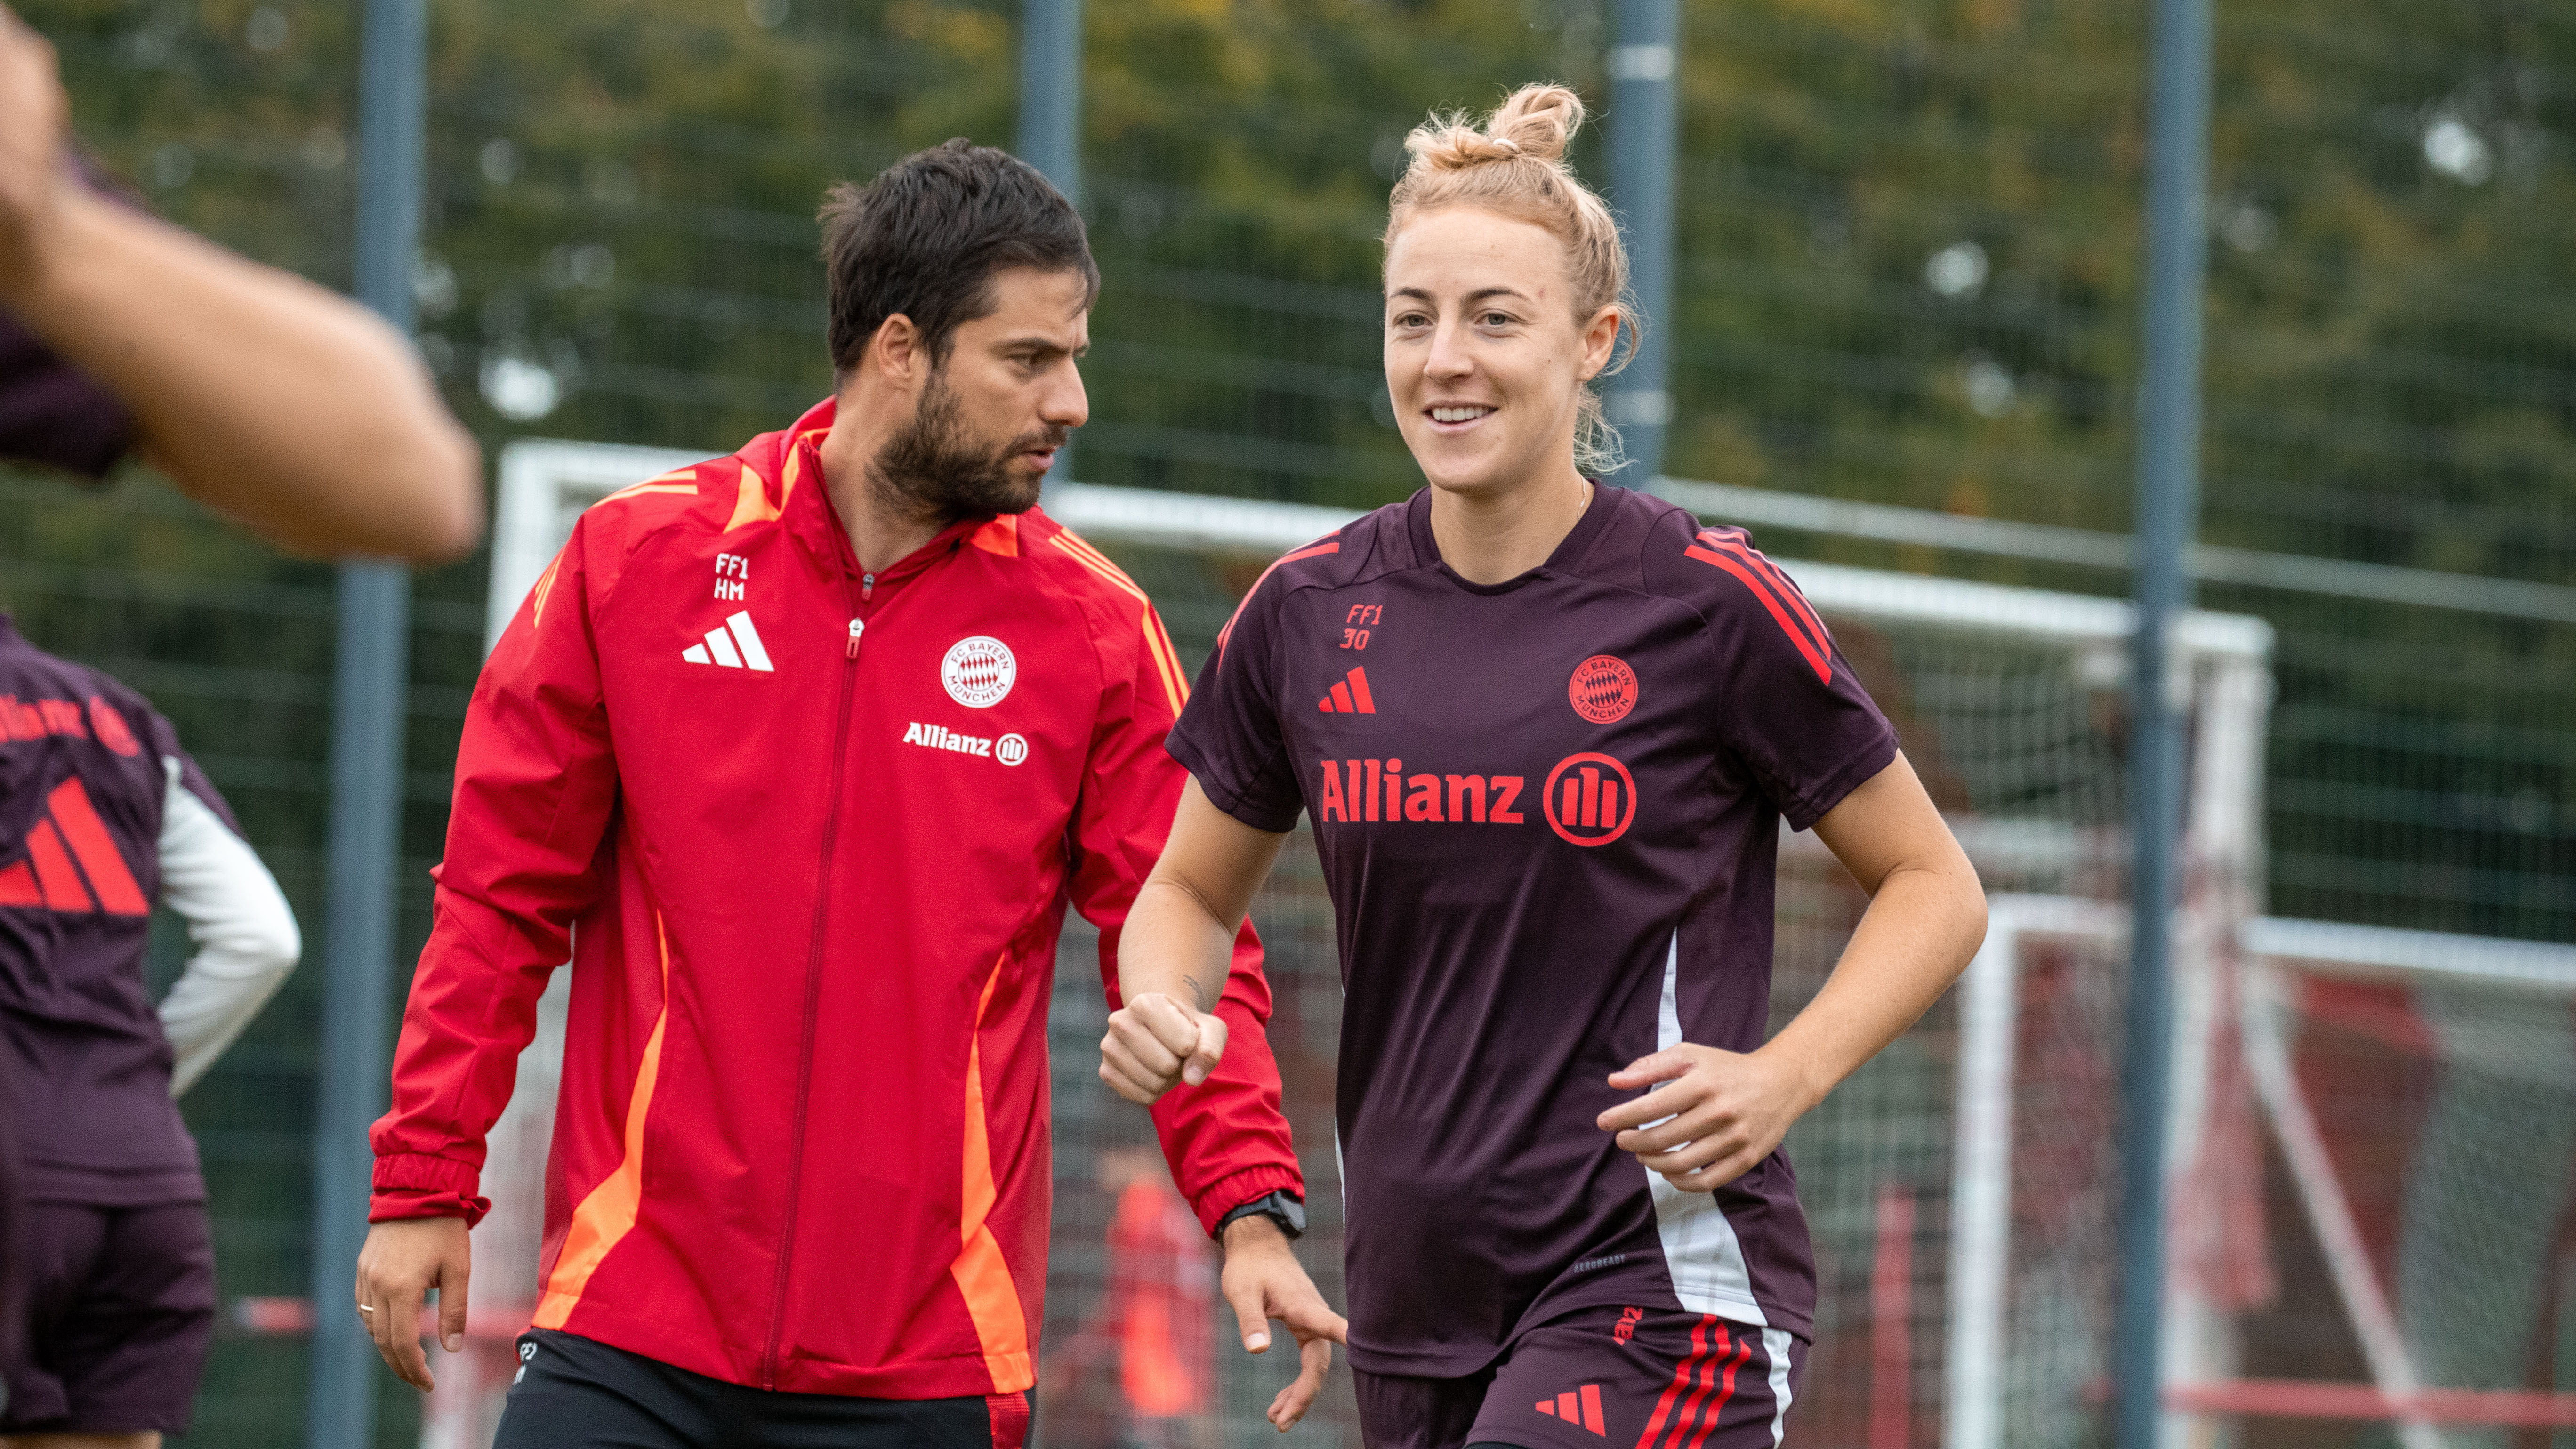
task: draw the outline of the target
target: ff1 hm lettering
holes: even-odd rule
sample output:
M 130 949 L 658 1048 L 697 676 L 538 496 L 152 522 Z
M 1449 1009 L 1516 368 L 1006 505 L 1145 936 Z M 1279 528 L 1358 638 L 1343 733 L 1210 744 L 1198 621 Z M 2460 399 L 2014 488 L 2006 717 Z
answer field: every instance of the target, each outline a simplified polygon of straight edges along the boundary
M 744 556 L 720 552 L 715 558 L 714 568 L 715 574 L 713 597 L 719 601 L 744 600 L 749 560 Z
M 1419 822 L 1522 824 L 1527 817 L 1515 807 L 1526 784 L 1525 776 L 1509 775 L 1405 773 L 1402 758 L 1321 761 L 1321 785 L 1316 812 L 1318 823 Z

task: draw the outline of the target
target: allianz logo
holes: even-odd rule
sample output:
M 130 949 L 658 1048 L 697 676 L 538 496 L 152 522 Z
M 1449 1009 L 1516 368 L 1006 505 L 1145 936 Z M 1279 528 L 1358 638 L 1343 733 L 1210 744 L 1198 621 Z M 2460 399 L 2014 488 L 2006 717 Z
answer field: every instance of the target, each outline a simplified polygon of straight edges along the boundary
M 901 741 L 905 744 L 996 760 L 1006 766 L 1018 766 L 1029 757 L 1029 745 L 1025 738 L 1016 733 L 1005 734 L 996 739 L 961 734 L 939 725 L 910 722 Z

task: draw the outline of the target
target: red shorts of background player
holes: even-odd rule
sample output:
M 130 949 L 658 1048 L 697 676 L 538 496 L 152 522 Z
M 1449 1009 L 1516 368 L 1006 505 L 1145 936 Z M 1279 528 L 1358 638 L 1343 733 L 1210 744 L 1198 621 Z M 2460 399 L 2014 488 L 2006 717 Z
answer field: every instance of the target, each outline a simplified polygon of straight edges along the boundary
M 1371 1449 L 1452 1449 L 1487 1444 L 1546 1449 L 1775 1449 L 1807 1357 L 1807 1342 L 1787 1333 L 1679 1311 L 1604 1307 L 1579 1310 L 1519 1334 L 1496 1363 L 1479 1373 L 1453 1379 L 1354 1373 L 1364 1436 Z

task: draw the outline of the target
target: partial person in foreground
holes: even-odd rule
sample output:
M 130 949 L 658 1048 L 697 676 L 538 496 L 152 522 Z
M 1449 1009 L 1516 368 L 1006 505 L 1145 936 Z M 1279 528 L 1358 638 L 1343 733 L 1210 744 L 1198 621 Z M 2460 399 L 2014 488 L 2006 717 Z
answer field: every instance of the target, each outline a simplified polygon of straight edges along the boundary
M 53 48 L 0 3 L 0 458 L 41 463 L 96 480 L 131 453 L 167 474 L 182 491 L 288 551 L 315 556 L 365 555 L 436 564 L 465 555 L 480 537 L 484 517 L 478 448 L 440 401 L 426 371 L 403 338 L 362 307 L 296 276 L 248 261 L 102 194 L 76 166 Z
M 8 1400 L 0 1415 L 0 1445 L 148 1449 L 185 1428 L 213 1334 L 215 1286 L 205 1188 L 195 1147 L 174 1105 L 253 1019 L 295 965 L 301 943 L 284 897 L 164 718 L 111 677 L 40 651 L 0 615 L 0 1040 L 12 1092 L 6 1108 L 20 1153 L 22 1298 L 0 1359 Z M 156 1010 L 146 993 L 145 956 L 151 907 L 156 900 L 184 918 L 197 951 Z
M 1431 486 L 1283 558 L 1256 584 L 1227 628 L 1169 745 L 1192 774 L 1169 845 L 1131 912 L 1102 1076 L 1138 1102 L 1227 1060 L 1227 1024 L 1209 1013 L 1229 931 L 1305 810 L 1337 914 L 1345 991 L 1337 1097 L 1345 1178 L 1350 1354 L 1372 1449 L 1516 1446 L 1766 1449 L 1780 1442 L 1813 1331 L 1815 1269 L 1782 1138 L 1795 1119 L 1916 1019 L 1963 968 L 1983 934 L 1984 902 L 1974 873 L 1812 607 L 1738 529 L 1704 528 L 1677 506 L 1593 481 L 1612 450 L 1589 382 L 1609 367 L 1627 309 L 1624 254 L 1610 214 L 1561 159 L 1583 110 L 1571 90 L 1526 86 L 1479 128 L 1439 116 L 1412 134 L 1386 232 L 1384 367 L 1400 429 Z M 1776 848 L 1781 821 L 1816 832 L 1872 898 L 1840 964 L 1818 997 L 1767 1044 Z
M 1104 987 L 1129 907 L 1165 841 L 1185 776 L 1161 748 L 1187 687 L 1152 605 L 1112 563 L 1036 508 L 1041 479 L 1088 405 L 1077 369 L 1099 280 L 1077 212 L 1031 167 L 960 139 L 899 160 L 865 188 L 838 188 L 822 214 L 836 395 L 734 454 L 638 484 L 589 508 L 505 631 L 480 676 L 465 722 L 433 930 L 412 983 L 386 1116 L 375 1125 L 375 1223 L 356 1269 L 355 1298 L 388 1365 L 430 1388 L 415 1317 L 432 1288 L 449 1348 L 462 1342 L 479 1171 L 549 974 L 569 956 L 573 973 L 538 1305 L 496 1439 L 501 1449 L 701 1445 L 1019 1446 L 1043 1316 L 1051 1184 L 1046 1033 L 1059 927 L 1068 904 L 1100 927 Z M 1262 1027 L 1271 1006 L 1256 939 L 1238 910 L 1207 998 L 1237 1048 L 1154 1113 L 1164 1157 L 1199 1227 L 1224 1244 L 1223 1289 L 1256 1353 L 1277 1316 L 1298 1333 L 1302 1372 L 1273 1409 L 1285 1427 L 1312 1402 L 1341 1329 L 1290 1251 L 1304 1192 Z

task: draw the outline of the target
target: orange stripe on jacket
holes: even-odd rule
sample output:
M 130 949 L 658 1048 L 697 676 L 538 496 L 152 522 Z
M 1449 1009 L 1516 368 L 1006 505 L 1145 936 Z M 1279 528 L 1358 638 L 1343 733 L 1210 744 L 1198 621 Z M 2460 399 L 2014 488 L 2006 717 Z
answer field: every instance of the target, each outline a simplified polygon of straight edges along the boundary
M 640 1211 L 646 1117 L 654 1092 L 669 1013 L 669 960 L 666 934 L 658 911 L 654 919 L 660 948 L 664 1001 L 644 1049 L 626 1116 L 624 1150 L 618 1167 L 576 1206 L 555 1269 L 549 1276 L 532 1326 L 554 1330 L 563 1326 L 602 1260 L 633 1227 Z
M 961 1213 L 961 1250 L 950 1269 L 977 1333 L 995 1394 L 1010 1394 L 1029 1388 L 1034 1382 L 1024 1309 L 1010 1270 L 987 1221 L 997 1199 L 980 1068 L 980 1032 L 1007 957 L 997 959 L 980 998 L 969 1049 L 964 1099 L 963 1199 Z
M 1189 699 L 1189 686 L 1175 650 L 1155 610 L 1148 604 L 1142 612 L 1142 627 L 1147 650 L 1153 658 L 1163 682 L 1172 713 L 1176 719 Z
M 1142 602 L 1149 601 L 1144 591 L 1116 564 L 1069 530 L 1064 530 L 1055 535 L 1052 541 L 1070 556 L 1115 586 Z
M 612 492 L 600 500 L 604 503 L 642 494 L 695 494 L 698 490 L 694 469 L 701 465 L 693 464 Z
M 562 562 L 562 555 L 560 551 L 540 577 L 532 592 L 532 628 L 541 622 L 543 609 Z
M 726 526 L 726 532 L 754 523 L 773 521 L 781 516 L 781 509 L 768 500 L 765 481 L 753 466 L 737 461 L 739 473 L 735 510 Z

